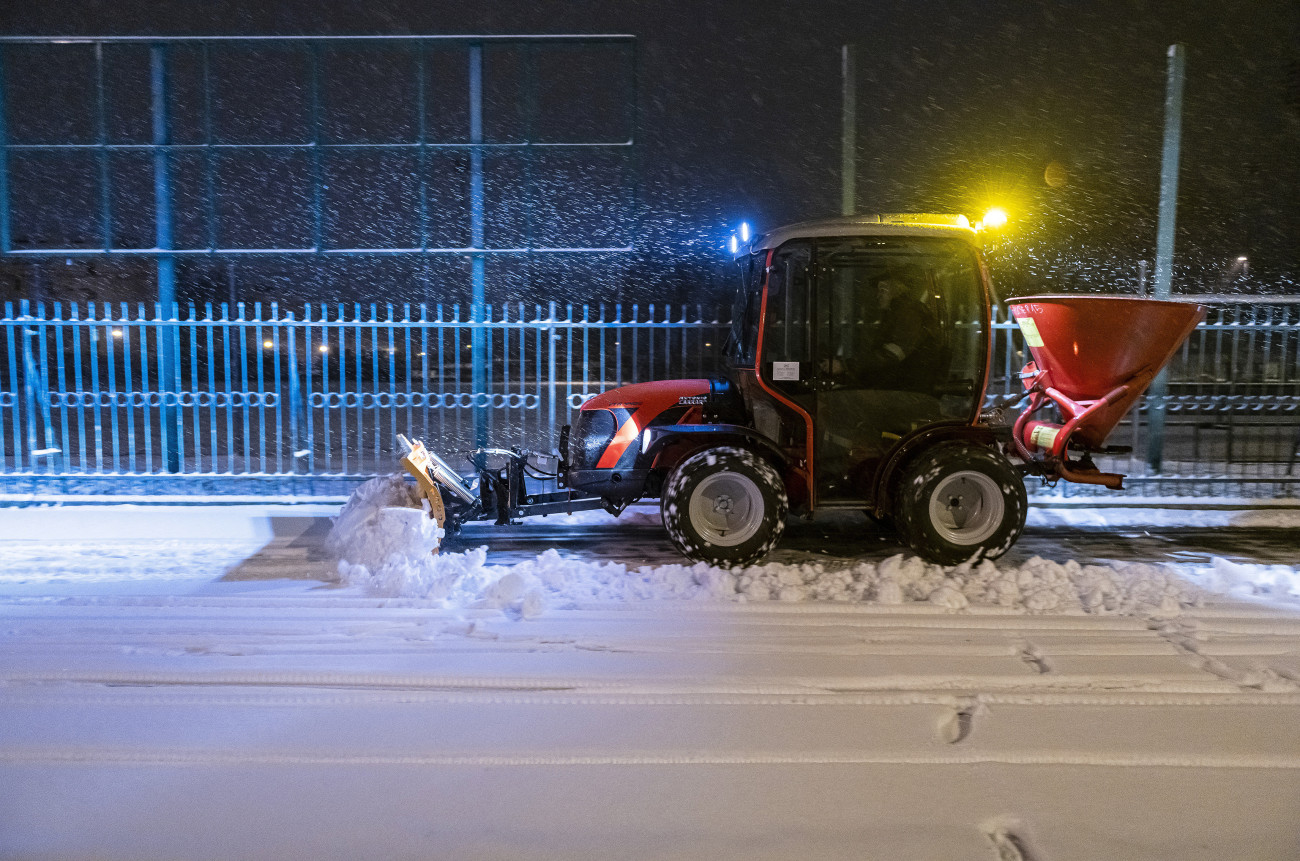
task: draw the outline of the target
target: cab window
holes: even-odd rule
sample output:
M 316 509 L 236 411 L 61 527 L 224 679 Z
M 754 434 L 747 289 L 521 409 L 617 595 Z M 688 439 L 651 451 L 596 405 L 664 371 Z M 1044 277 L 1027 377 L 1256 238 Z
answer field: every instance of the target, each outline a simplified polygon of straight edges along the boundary
M 763 375 L 768 379 L 774 378 L 794 384 L 807 379 L 811 355 L 812 335 L 809 308 L 812 268 L 812 246 L 810 242 L 792 242 L 784 245 L 773 255 L 773 261 L 768 273 L 768 292 L 763 350 Z M 781 370 L 773 374 L 773 363 L 782 363 Z

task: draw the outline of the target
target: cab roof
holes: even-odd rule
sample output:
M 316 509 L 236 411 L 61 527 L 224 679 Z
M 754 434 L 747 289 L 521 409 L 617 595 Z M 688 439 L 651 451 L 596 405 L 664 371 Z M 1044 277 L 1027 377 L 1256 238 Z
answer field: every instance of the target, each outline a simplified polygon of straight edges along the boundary
M 829 217 L 801 222 L 781 227 L 756 237 L 750 247 L 751 252 L 775 248 L 792 239 L 832 236 L 938 236 L 963 239 L 974 244 L 976 235 L 965 216 L 945 214 L 884 214 Z

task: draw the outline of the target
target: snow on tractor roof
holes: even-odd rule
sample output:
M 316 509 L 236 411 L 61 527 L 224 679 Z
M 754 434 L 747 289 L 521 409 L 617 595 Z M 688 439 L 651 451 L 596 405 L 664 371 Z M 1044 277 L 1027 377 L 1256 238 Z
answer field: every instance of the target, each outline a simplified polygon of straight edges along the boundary
M 880 214 L 830 217 L 802 222 L 777 228 L 755 239 L 750 251 L 774 248 L 791 239 L 800 238 L 834 236 L 889 235 L 929 235 L 962 238 L 974 244 L 976 234 L 964 215 L 914 213 L 910 214 Z

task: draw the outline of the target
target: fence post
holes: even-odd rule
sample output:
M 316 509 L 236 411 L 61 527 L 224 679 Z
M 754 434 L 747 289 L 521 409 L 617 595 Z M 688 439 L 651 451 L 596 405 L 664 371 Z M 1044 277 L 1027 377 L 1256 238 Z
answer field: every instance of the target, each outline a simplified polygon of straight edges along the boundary
M 1185 53 L 1182 44 L 1173 44 L 1168 51 L 1168 64 L 1157 245 L 1154 279 L 1154 299 L 1168 299 L 1171 293 L 1172 265 L 1175 231 Z M 1161 371 L 1153 382 L 1148 395 L 1148 464 L 1154 473 L 1162 472 L 1165 417 L 1168 373 L 1167 368 Z
M 175 261 L 170 252 L 173 246 L 170 187 L 167 54 L 167 45 L 157 42 L 150 47 L 151 73 L 151 101 L 154 175 L 157 290 L 157 306 L 159 310 L 159 378 L 162 397 L 160 439 L 164 469 L 172 473 L 180 472 L 180 451 L 182 443 L 178 419 L 179 411 L 172 385 L 176 357 L 170 330 L 162 326 L 162 316 L 171 310 L 173 318 L 180 317 L 175 308 Z M 174 395 L 170 404 L 167 398 L 169 393 Z
M 28 331 L 24 325 L 23 349 L 25 386 L 28 404 L 28 439 L 30 463 L 34 472 L 37 457 L 50 457 L 61 452 L 59 448 L 53 445 L 54 433 L 49 395 L 46 337 L 46 314 L 43 304 L 38 318 L 43 324 Z M 40 361 L 36 361 L 30 343 L 30 338 L 41 338 Z M 36 429 L 36 417 L 38 410 L 42 421 L 43 440 L 38 448 Z M 30 314 L 34 319 L 36 314 Z
M 484 192 L 482 134 L 482 44 L 475 44 L 469 48 L 469 87 L 471 181 L 471 244 L 474 250 L 472 257 L 472 300 L 470 323 L 472 374 L 471 381 L 475 445 L 480 448 L 487 447 L 489 410 L 481 395 L 486 389 L 485 323 L 484 318 L 485 292 L 484 225 Z
M 6 52 L 0 49 L 0 254 L 8 254 L 10 250 L 10 222 L 8 180 L 8 146 L 6 117 L 4 61 Z
M 12 302 L 5 302 L 4 307 L 4 315 L 6 323 L 3 327 L 9 376 L 7 381 L 0 380 L 0 405 L 12 410 L 11 423 L 14 451 L 14 471 L 21 471 L 21 436 L 19 416 L 21 407 L 18 401 L 17 364 L 15 357 L 15 328 L 10 321 L 14 318 Z M 0 473 L 7 470 L 6 454 L 7 450 L 4 420 L 4 411 L 0 410 Z
M 555 328 L 557 303 L 552 300 L 549 304 L 548 326 L 543 327 L 547 333 L 548 355 L 549 409 L 548 418 L 548 431 L 553 434 L 556 426 L 557 371 L 556 366 L 556 346 L 555 341 L 558 336 Z
M 292 311 L 286 311 L 284 326 L 287 344 L 288 374 L 290 409 L 289 413 L 290 435 L 290 473 L 298 474 L 298 461 L 311 453 L 301 446 L 301 390 L 297 358 L 297 340 L 294 322 L 296 317 Z M 310 355 L 305 360 L 310 363 Z
M 29 301 L 24 299 L 20 304 L 20 317 L 23 321 L 17 328 L 21 344 L 23 367 L 25 423 L 26 437 L 24 441 L 19 437 L 17 456 L 17 465 L 21 469 L 24 448 L 31 471 L 35 472 L 37 443 L 36 418 L 36 369 L 31 353 L 30 340 L 35 334 L 35 329 L 30 329 L 26 321 L 31 317 Z

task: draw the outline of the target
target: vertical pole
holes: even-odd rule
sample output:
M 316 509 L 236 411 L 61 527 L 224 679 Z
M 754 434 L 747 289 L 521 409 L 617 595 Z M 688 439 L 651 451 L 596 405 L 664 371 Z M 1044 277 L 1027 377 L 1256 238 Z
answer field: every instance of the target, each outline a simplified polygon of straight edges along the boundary
M 855 210 L 856 160 L 856 75 L 854 49 L 852 45 L 843 45 L 841 61 L 842 83 L 842 129 L 841 154 L 842 170 L 841 215 L 853 215 Z
M 1157 243 L 1152 295 L 1157 299 L 1168 299 L 1171 291 L 1181 133 L 1181 121 L 1185 60 L 1185 49 L 1180 43 L 1168 48 L 1168 63 Z M 1147 396 L 1149 433 L 1147 458 L 1149 467 L 1154 474 L 1162 471 L 1167 388 L 1167 369 L 1161 371 L 1153 383 Z
M 10 219 L 8 185 L 8 150 L 6 124 L 4 73 L 4 49 L 0 46 L 0 254 L 7 254 L 10 250 Z
M 7 391 L 13 393 L 16 399 L 18 388 L 18 365 L 15 352 L 16 346 L 16 338 L 21 337 L 21 325 L 15 325 L 11 322 L 6 322 L 3 328 L 8 361 L 9 375 Z M 13 469 L 21 472 L 23 459 L 22 451 L 21 404 L 15 401 L 9 405 L 10 412 L 13 443 Z M 4 415 L 0 412 L 0 472 L 4 472 L 6 465 L 6 449 L 3 421 Z M 6 321 L 12 321 L 14 317 L 12 302 L 4 302 L 4 317 Z M 68 456 L 66 445 L 64 451 L 65 470 Z M 61 384 L 60 391 L 67 391 Z
M 417 122 L 417 199 L 420 245 L 421 252 L 428 252 L 429 224 L 427 176 L 428 168 L 427 96 L 426 92 L 427 62 L 427 43 L 419 40 L 416 44 L 416 100 Z M 427 291 L 428 274 L 427 257 L 421 257 L 422 282 Z
M 298 368 L 296 328 L 293 311 L 286 312 L 284 329 L 287 341 L 287 348 L 286 352 L 288 368 L 289 401 L 290 473 L 297 474 L 299 459 L 310 457 L 311 449 L 310 445 L 304 447 L 301 431 L 305 430 L 305 421 L 300 425 L 299 417 L 303 411 L 302 392 Z M 308 339 L 309 327 L 304 326 L 304 339 Z M 305 353 L 305 362 L 310 363 L 310 353 Z M 304 313 L 309 317 L 309 307 Z M 308 472 L 312 471 L 308 460 Z M 306 346 L 310 349 L 308 340 Z M 310 375 L 309 364 L 307 370 Z
M 214 150 L 211 57 L 209 43 L 204 42 L 201 49 L 202 65 L 203 99 L 202 113 L 204 146 L 203 152 L 206 214 L 206 243 L 209 251 L 213 251 L 218 247 Z M 232 307 L 236 301 L 234 263 L 230 261 L 227 265 L 227 273 L 229 292 L 229 302 Z
M 109 160 L 107 122 L 107 102 L 104 75 L 104 44 L 98 41 L 95 45 L 96 106 L 96 137 L 98 145 L 97 157 L 99 178 L 99 196 L 101 244 L 105 252 L 111 252 L 113 243 L 111 224 L 111 176 Z
M 548 348 L 548 374 L 547 378 L 549 391 L 547 436 L 554 438 L 556 431 L 556 410 L 557 388 L 556 357 L 556 346 L 555 342 L 558 336 L 555 330 L 556 314 L 556 302 L 552 300 L 549 304 L 548 326 L 544 327 Z
M 167 46 L 157 42 L 151 46 L 151 93 L 155 206 L 155 241 L 157 276 L 157 305 L 162 315 L 175 317 L 175 262 L 172 254 L 172 230 L 169 152 Z M 160 323 L 158 343 L 159 347 L 159 388 L 162 398 L 160 440 L 165 471 L 180 472 L 180 435 L 177 421 L 178 415 L 173 382 L 175 361 L 172 339 L 169 332 Z
M 38 441 L 36 419 L 38 410 L 37 373 L 36 365 L 32 352 L 32 339 L 37 336 L 37 331 L 28 325 L 23 325 L 15 328 L 21 343 L 23 367 L 24 409 L 26 416 L 26 441 L 17 446 L 17 466 L 21 469 L 24 448 L 28 466 L 32 473 L 36 471 L 36 452 L 45 447 Z M 20 303 L 20 315 L 26 319 L 32 316 L 29 300 L 23 299 Z M 15 433 L 16 440 L 20 440 L 19 434 Z
M 484 220 L 483 136 L 482 117 L 482 44 L 474 44 L 469 49 L 469 95 L 471 187 L 470 191 L 471 213 L 472 280 L 471 327 L 472 396 L 474 400 L 473 417 L 475 447 L 485 447 L 488 442 L 489 411 L 483 395 L 486 391 L 485 332 L 484 323 L 485 297 Z
M 321 52 L 318 43 L 312 41 L 309 45 L 309 59 L 310 81 L 309 85 L 310 129 L 312 140 L 312 223 L 314 251 L 319 254 L 323 249 L 323 191 L 325 184 L 323 177 L 321 135 Z

